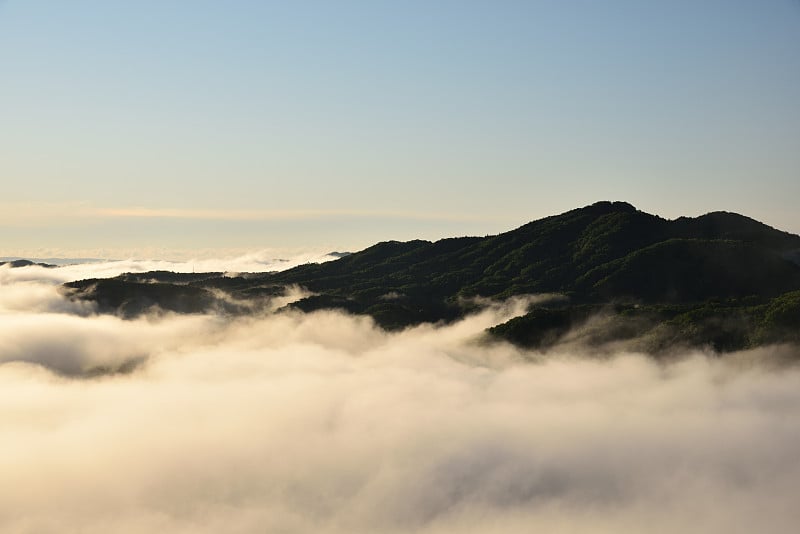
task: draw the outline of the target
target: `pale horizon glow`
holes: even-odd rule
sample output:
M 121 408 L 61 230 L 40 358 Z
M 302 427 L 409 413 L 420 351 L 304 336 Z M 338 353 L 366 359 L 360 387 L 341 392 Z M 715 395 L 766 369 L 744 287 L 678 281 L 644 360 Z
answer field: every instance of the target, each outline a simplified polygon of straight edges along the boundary
M 390 220 L 395 220 L 400 233 L 374 234 L 373 239 L 344 236 L 340 239 L 312 240 L 306 245 L 299 245 L 294 241 L 271 239 L 275 245 L 209 246 L 206 242 L 194 247 L 157 245 L 61 246 L 0 246 L 0 258 L 54 259 L 59 258 L 92 258 L 112 260 L 122 259 L 183 260 L 195 258 L 230 257 L 259 254 L 270 251 L 279 255 L 294 255 L 302 251 L 321 253 L 334 250 L 355 252 L 381 241 L 423 239 L 433 241 L 449 237 L 493 235 L 511 230 L 529 221 L 499 216 L 495 217 L 449 213 L 431 213 L 400 211 L 340 210 L 235 210 L 131 207 L 92 207 L 85 204 L 4 204 L 0 202 L 0 224 L 17 231 L 46 228 L 55 225 L 65 230 L 79 232 L 98 226 L 109 227 L 137 220 L 148 221 L 161 226 L 169 225 L 171 220 L 180 225 L 227 223 L 250 223 L 249 231 L 257 231 L 261 224 L 277 223 L 291 225 L 295 223 L 319 224 L 321 229 L 345 219 L 355 223 L 363 222 L 371 226 Z M 407 227 L 409 223 L 446 224 L 454 231 L 416 230 L 420 226 Z M 654 214 L 672 220 L 682 216 L 698 216 L 713 210 L 694 213 Z M 773 223 L 768 219 L 760 220 L 780 230 L 800 233 Z M 558 214 L 558 212 L 540 214 L 539 218 Z
M 491 217 L 478 214 L 469 215 L 443 212 L 419 212 L 395 210 L 297 209 L 268 210 L 238 209 L 152 208 L 141 206 L 117 207 L 92 207 L 80 204 L 41 204 L 37 203 L 15 204 L 0 204 L 0 222 L 12 226 L 21 226 L 34 225 L 43 221 L 50 222 L 67 219 L 161 218 L 170 219 L 192 219 L 242 221 L 303 220 L 344 217 L 367 218 L 387 218 L 432 221 L 471 222 L 495 222 L 502 221 L 502 217 Z
M 272 210 L 268 211 L 252 210 L 222 210 L 172 209 L 134 207 L 130 208 L 103 208 L 95 210 L 91 214 L 102 217 L 141 218 L 159 218 L 241 220 L 259 221 L 264 220 L 296 220 L 343 217 L 374 218 L 384 217 L 388 218 L 430 220 L 463 221 L 485 221 L 490 219 L 483 217 L 474 217 L 441 213 L 419 213 L 399 211 L 336 210 Z

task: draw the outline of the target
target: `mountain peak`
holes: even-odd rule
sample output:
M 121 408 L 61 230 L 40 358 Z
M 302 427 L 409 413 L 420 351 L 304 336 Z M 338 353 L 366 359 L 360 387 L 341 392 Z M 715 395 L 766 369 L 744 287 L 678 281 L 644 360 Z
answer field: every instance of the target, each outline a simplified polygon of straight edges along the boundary
M 634 206 L 627 202 L 621 201 L 598 201 L 582 209 L 587 209 L 595 211 L 612 212 L 634 212 L 639 211 Z

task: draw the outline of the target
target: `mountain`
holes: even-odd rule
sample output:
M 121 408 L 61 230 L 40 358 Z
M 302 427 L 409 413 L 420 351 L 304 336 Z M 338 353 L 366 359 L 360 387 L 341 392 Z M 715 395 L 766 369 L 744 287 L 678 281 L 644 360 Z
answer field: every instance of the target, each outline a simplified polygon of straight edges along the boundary
M 38 258 L 23 258 L 16 256 L 18 257 L 0 257 L 0 266 L 2 263 L 15 262 L 23 262 L 27 265 L 32 263 L 47 267 L 55 267 L 69 265 L 91 263 L 98 263 L 108 261 L 108 259 L 92 258 L 72 258 L 60 257 Z
M 58 265 L 40 262 L 35 262 L 30 260 L 24 259 L 13 259 L 15 260 L 0 261 L 0 267 L 5 266 L 12 268 L 18 268 L 32 266 L 37 266 L 45 268 L 54 268 Z
M 577 327 L 602 315 L 608 324 L 597 332 L 595 343 L 647 338 L 645 349 L 655 351 L 677 340 L 727 350 L 794 338 L 796 291 L 800 291 L 800 236 L 783 232 L 741 215 L 718 211 L 698 217 L 669 220 L 639 211 L 628 203 L 605 201 L 535 221 L 496 236 L 451 238 L 438 241 L 383 242 L 328 263 L 303 265 L 287 271 L 227 277 L 220 273 L 185 275 L 173 273 L 126 274 L 111 280 L 86 280 L 65 285 L 72 297 L 97 301 L 102 311 L 134 316 L 154 306 L 178 312 L 201 311 L 214 307 L 236 314 L 236 301 L 254 303 L 254 299 L 279 295 L 287 286 L 301 286 L 315 294 L 290 305 L 306 312 L 333 307 L 372 316 L 382 328 L 396 329 L 423 322 L 452 321 L 482 306 L 479 297 L 500 299 L 522 294 L 557 293 L 566 297 L 493 329 L 491 335 L 524 345 L 546 348 Z

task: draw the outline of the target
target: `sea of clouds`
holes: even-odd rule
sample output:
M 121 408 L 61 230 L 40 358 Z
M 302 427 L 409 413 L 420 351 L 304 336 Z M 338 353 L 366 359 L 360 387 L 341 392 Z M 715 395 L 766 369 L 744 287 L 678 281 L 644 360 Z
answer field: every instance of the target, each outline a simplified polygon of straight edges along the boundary
M 54 269 L 0 267 L 0 531 L 11 533 L 136 533 L 156 531 L 175 533 L 364 533 L 697 532 L 710 533 L 795 532 L 800 521 L 800 372 L 777 357 L 784 348 L 774 347 L 720 357 L 698 351 L 666 364 L 632 352 L 597 358 L 573 344 L 543 355 L 484 340 L 483 330 L 524 311 L 525 298 L 497 304 L 452 325 L 425 325 L 394 333 L 381 332 L 369 319 L 335 312 L 266 314 L 236 319 L 213 315 L 163 315 L 131 320 L 96 314 L 90 304 L 67 301 L 57 290 L 63 281 L 156 269 L 252 271 L 253 264 L 207 260 L 209 264 L 138 262 L 86 264 Z

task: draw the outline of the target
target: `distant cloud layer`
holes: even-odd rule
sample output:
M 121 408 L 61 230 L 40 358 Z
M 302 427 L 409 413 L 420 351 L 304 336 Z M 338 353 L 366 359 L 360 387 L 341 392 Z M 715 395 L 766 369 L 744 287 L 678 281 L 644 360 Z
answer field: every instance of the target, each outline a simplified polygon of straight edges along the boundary
M 213 258 L 203 257 L 192 259 L 170 261 L 164 260 L 131 259 L 104 261 L 89 263 L 72 263 L 67 260 L 67 264 L 54 269 L 37 266 L 22 268 L 11 268 L 7 266 L 0 266 L 0 283 L 11 284 L 19 282 L 41 282 L 49 284 L 62 283 L 80 279 L 113 277 L 125 273 L 140 273 L 159 270 L 166 270 L 176 272 L 225 272 L 232 273 L 281 271 L 307 263 L 320 263 L 338 258 L 327 253 L 313 252 L 299 253 L 295 251 L 291 256 L 275 258 L 275 251 L 261 251 L 221 258 Z
M 507 346 L 476 343 L 483 329 L 521 311 L 524 301 L 509 302 L 447 327 L 422 326 L 391 335 L 374 328 L 370 320 L 336 313 L 281 314 L 233 320 L 215 316 L 163 316 L 131 321 L 93 315 L 91 307 L 65 301 L 56 290 L 63 277 L 50 270 L 0 268 L 0 474 L 0 529 L 4 532 L 225 532 L 418 533 L 641 532 L 793 532 L 800 520 L 796 499 L 800 477 L 800 377 L 798 369 L 764 365 L 780 347 L 733 355 L 722 360 L 695 353 L 667 366 L 633 353 L 593 360 L 574 347 L 546 357 Z M 71 268 L 72 276 L 112 274 L 116 269 L 89 265 Z

